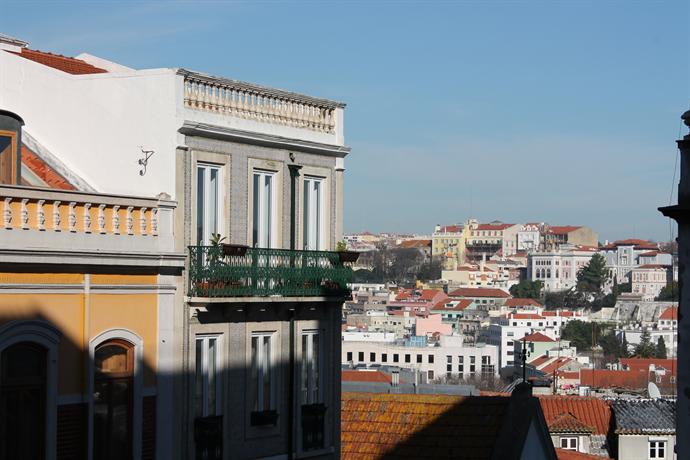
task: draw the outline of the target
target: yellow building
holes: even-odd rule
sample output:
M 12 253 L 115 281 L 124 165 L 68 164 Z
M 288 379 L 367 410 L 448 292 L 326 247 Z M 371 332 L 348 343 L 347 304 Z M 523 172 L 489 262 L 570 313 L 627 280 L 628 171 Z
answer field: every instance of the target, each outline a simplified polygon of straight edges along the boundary
M 172 214 L 176 203 L 162 198 L 140 198 L 79 191 L 47 162 L 29 151 L 22 162 L 21 118 L 8 112 L 0 112 L 0 219 L 0 431 L 0 458 L 140 459 L 154 458 L 156 428 L 163 423 L 172 399 L 172 382 L 166 371 L 172 364 L 172 320 L 178 280 L 185 256 L 174 252 Z M 60 183 L 63 190 L 45 188 L 47 182 Z M 20 173 L 29 167 L 28 178 Z M 30 186 L 33 180 L 44 187 Z
M 467 232 L 467 227 L 460 224 L 455 225 L 449 225 L 443 226 L 437 225 L 432 236 L 432 257 L 439 257 L 445 259 L 445 264 L 447 269 L 451 269 L 458 265 L 464 264 L 465 260 L 465 252 Z

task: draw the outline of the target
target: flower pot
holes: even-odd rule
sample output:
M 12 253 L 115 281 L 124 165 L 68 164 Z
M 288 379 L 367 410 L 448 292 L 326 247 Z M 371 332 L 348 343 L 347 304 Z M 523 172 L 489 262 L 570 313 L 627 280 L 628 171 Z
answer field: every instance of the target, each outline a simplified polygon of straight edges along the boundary
M 224 256 L 245 256 L 248 248 L 249 247 L 244 245 L 226 244 L 222 244 L 223 252 Z

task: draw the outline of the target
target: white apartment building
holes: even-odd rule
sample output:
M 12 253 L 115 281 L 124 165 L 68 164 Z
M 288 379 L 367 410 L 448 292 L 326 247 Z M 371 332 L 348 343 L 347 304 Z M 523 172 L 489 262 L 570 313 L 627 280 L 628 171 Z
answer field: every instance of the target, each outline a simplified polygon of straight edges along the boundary
M 535 328 L 524 326 L 511 326 L 500 324 L 491 324 L 487 329 L 482 332 L 481 337 L 487 344 L 496 347 L 499 355 L 499 368 L 503 368 L 509 366 L 513 366 L 519 358 L 514 353 L 514 346 L 516 341 L 523 337 L 532 333 Z
M 646 264 L 633 268 L 630 272 L 631 284 L 632 288 L 631 293 L 641 295 L 644 301 L 652 301 L 658 296 L 661 291 L 671 280 L 670 266 L 651 264 Z
M 347 330 L 342 332 L 342 338 L 343 342 L 355 342 L 378 343 L 391 343 L 395 342 L 396 334 L 392 332 L 376 331 Z
M 442 336 L 440 340 L 440 346 L 426 347 L 414 347 L 404 346 L 398 343 L 394 344 L 369 342 L 356 342 L 350 341 L 342 343 L 342 364 L 386 365 L 422 371 L 429 381 L 443 377 L 459 377 L 467 379 L 484 375 L 494 376 L 498 374 L 498 346 L 479 344 L 475 346 L 464 345 L 461 336 Z
M 605 257 L 607 266 L 614 277 L 619 284 L 629 282 L 632 269 L 644 265 L 654 264 L 671 266 L 673 263 L 672 255 L 659 250 L 658 244 L 653 242 L 636 239 L 627 239 L 613 242 L 602 247 L 600 253 Z
M 536 252 L 528 255 L 527 278 L 532 281 L 542 281 L 545 291 L 549 292 L 569 289 L 575 286 L 577 282 L 577 274 L 590 260 L 593 255 L 598 251 L 594 248 L 563 245 L 559 249 L 551 251 L 541 252 Z
M 529 252 L 538 251 L 541 246 L 541 230 L 544 224 L 542 223 L 528 223 L 521 226 L 521 229 L 516 233 L 517 245 L 517 251 L 525 251 Z

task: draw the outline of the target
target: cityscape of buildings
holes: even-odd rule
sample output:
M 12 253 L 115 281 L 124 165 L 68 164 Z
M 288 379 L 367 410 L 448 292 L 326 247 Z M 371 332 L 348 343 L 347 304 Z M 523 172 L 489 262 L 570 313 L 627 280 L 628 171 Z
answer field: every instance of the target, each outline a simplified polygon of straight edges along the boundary
M 37 50 L 21 39 L 0 35 L 0 454 L 0 459 L 359 459 L 408 458 L 568 459 L 676 459 L 678 379 L 683 371 L 679 295 L 682 256 L 675 242 L 655 242 L 631 238 L 601 242 L 595 229 L 577 225 L 467 221 L 431 227 L 429 235 L 343 234 L 345 159 L 350 153 L 344 134 L 345 103 L 179 68 L 135 69 L 86 53 L 71 58 Z

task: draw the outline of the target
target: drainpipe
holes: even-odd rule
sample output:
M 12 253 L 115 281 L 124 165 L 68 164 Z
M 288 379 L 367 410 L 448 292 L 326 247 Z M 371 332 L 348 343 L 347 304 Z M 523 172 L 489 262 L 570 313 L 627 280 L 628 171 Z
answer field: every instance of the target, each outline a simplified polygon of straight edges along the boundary
M 296 218 L 297 182 L 302 165 L 290 164 L 288 167 L 290 172 L 291 182 L 291 192 L 290 215 L 290 250 L 296 250 L 296 234 L 297 220 Z M 291 159 L 293 156 L 291 153 Z

